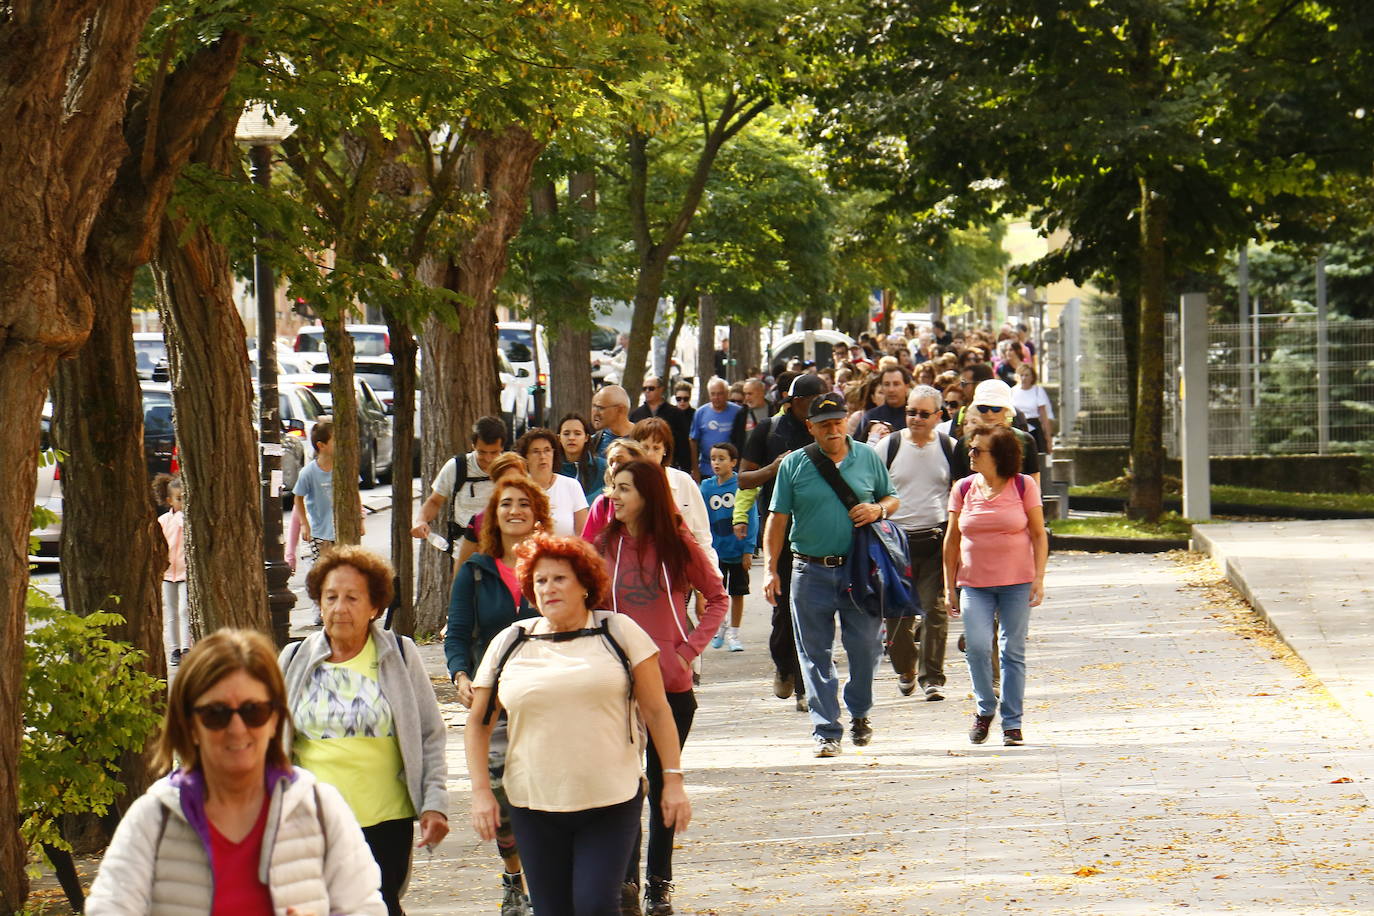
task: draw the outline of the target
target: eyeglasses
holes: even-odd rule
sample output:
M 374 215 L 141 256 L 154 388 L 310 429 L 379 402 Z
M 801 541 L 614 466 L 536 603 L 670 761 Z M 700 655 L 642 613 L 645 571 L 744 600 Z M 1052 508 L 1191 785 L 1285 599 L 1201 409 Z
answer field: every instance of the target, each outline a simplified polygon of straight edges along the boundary
M 947 411 L 957 411 L 962 406 L 959 401 L 947 401 L 943 403 Z
M 194 707 L 193 711 L 208 730 L 219 731 L 228 727 L 234 715 L 238 714 L 247 728 L 258 728 L 267 723 L 278 707 L 277 703 L 271 700 L 260 702 L 252 701 L 246 702 L 235 708 L 222 703 L 213 703 Z
M 984 452 L 983 448 L 979 446 L 971 446 L 968 450 L 969 459 L 974 459 Z
M 913 409 L 907 409 L 905 414 L 909 417 L 918 417 L 922 419 L 927 419 L 935 415 L 938 411 Z
M 643 392 L 647 392 L 657 390 L 658 386 L 656 385 L 645 385 L 641 388 Z
M 983 414 L 992 413 L 999 413 L 1003 411 L 1004 407 L 998 406 L 982 404 L 976 406 L 978 411 Z

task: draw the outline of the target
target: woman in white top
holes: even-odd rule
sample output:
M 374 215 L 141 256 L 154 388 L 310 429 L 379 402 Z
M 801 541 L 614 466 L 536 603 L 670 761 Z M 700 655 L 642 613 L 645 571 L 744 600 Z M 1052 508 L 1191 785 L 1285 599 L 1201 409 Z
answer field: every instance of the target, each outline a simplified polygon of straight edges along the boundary
M 541 617 L 518 621 L 493 640 L 474 678 L 474 700 L 465 730 L 465 749 L 472 786 L 472 820 L 477 833 L 486 841 L 493 839 L 501 816 L 486 764 L 494 718 L 487 710 L 506 709 L 509 723 L 509 746 L 504 780 L 513 825 L 536 912 L 543 914 L 618 914 L 626 863 L 636 839 L 642 801 L 640 757 L 642 741 L 635 719 L 636 707 L 662 756 L 665 781 L 660 812 L 666 825 L 683 831 L 691 819 L 674 721 L 665 696 L 656 643 L 627 615 L 603 611 L 612 586 L 603 562 L 588 542 L 537 532 L 520 546 L 517 573 L 524 595 L 535 602 Z
M 1042 386 L 1038 385 L 1038 377 L 1034 368 L 1028 362 L 1023 362 L 1016 369 L 1017 384 L 1012 391 L 1013 406 L 1026 417 L 1029 429 L 1041 453 L 1048 454 L 1053 451 L 1054 414 L 1050 398 Z
M 554 535 L 571 536 L 580 534 L 585 524 L 588 511 L 588 504 L 584 491 L 577 481 L 556 472 L 562 465 L 561 445 L 557 435 L 547 428 L 533 428 L 524 433 L 516 443 L 515 450 L 526 462 L 529 477 L 544 490 L 549 499 Z

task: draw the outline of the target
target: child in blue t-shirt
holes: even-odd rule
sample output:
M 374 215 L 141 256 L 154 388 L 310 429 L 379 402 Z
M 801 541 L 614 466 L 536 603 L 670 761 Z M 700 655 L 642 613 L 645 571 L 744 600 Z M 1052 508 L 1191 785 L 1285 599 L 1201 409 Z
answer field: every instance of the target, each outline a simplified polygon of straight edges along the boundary
M 707 508 L 713 541 L 724 583 L 731 598 L 731 612 L 728 623 L 724 622 L 710 645 L 716 648 L 726 645 L 730 651 L 744 651 L 737 630 L 742 622 L 744 598 L 749 592 L 749 571 L 758 537 L 758 513 L 756 507 L 751 507 L 748 515 L 747 534 L 742 538 L 736 534 L 733 518 L 735 503 L 739 490 L 739 482 L 735 470 L 739 455 L 736 445 L 728 441 L 714 444 L 710 449 L 709 460 L 714 476 L 701 482 L 700 487 Z

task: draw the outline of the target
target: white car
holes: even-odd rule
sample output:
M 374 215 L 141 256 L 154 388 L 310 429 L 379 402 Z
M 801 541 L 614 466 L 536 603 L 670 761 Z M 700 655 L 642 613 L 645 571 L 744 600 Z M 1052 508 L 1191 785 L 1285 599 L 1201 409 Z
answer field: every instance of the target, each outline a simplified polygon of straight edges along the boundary
M 347 330 L 354 341 L 355 357 L 376 356 L 390 353 L 390 335 L 386 325 L 355 324 L 346 326 Z M 324 354 L 326 350 L 324 340 L 324 328 L 320 325 L 302 327 L 297 334 L 294 348 L 296 352 Z
M 502 351 L 498 350 L 497 355 L 498 376 L 501 384 L 501 408 L 502 418 L 505 422 L 511 445 L 529 427 L 533 398 L 529 391 L 532 381 L 529 370 L 515 368 Z
M 619 384 L 623 376 L 626 354 L 624 348 L 618 348 L 618 332 L 613 329 L 599 324 L 591 331 L 591 374 L 594 385 Z
M 136 332 L 132 334 L 135 353 L 137 374 L 140 379 L 146 381 L 154 380 L 154 373 L 161 367 L 165 373 L 168 358 L 166 345 L 163 334 L 159 332 Z M 165 376 L 156 380 L 167 381 Z
M 846 334 L 835 330 L 819 329 L 800 331 L 788 334 L 776 340 L 769 356 L 769 366 L 779 359 L 786 360 L 798 357 L 804 361 L 814 361 L 820 369 L 833 365 L 833 344 L 842 343 L 850 346 L 854 345 L 854 340 Z
M 550 365 L 545 345 L 543 328 L 539 328 L 536 341 L 535 328 L 528 322 L 497 322 L 499 348 L 514 369 L 517 376 L 529 379 L 525 385 L 533 384 L 537 374 L 539 383 L 547 388 L 549 383 L 548 373 Z M 536 350 L 538 359 L 538 370 L 536 374 Z M 527 376 L 520 376 L 521 370 L 526 372 Z

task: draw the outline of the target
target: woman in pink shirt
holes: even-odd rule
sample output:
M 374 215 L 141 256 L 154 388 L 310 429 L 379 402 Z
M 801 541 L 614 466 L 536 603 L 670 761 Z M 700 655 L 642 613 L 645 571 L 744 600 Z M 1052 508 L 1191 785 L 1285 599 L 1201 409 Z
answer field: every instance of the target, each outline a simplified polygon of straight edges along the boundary
M 1048 542 L 1038 486 L 1031 477 L 1019 473 L 1022 447 L 1010 428 L 998 427 L 974 433 L 968 453 L 974 474 L 954 484 L 949 504 L 950 520 L 944 547 L 945 582 L 958 585 L 949 593 L 950 617 L 959 617 L 964 610 L 967 657 L 978 710 L 968 736 L 975 745 L 985 741 L 999 703 L 993 684 L 992 658 L 995 620 L 1000 626 L 1000 656 L 1002 679 L 1000 704 L 1005 746 L 1023 745 L 1022 712 L 1025 678 L 1025 645 L 1031 608 L 1043 601 Z
M 168 505 L 169 510 L 158 518 L 168 549 L 168 566 L 163 574 L 163 604 L 164 642 L 170 666 L 177 666 L 185 653 L 189 652 L 192 640 L 191 633 L 190 611 L 187 600 L 187 566 L 185 544 L 185 524 L 183 486 L 179 477 L 163 474 L 154 479 L 153 488 L 158 501 Z
M 658 658 L 668 702 L 673 715 L 680 747 L 687 739 L 697 706 L 693 690 L 692 661 L 699 656 L 720 626 L 729 604 L 716 561 L 703 549 L 684 524 L 661 466 L 649 460 L 639 459 L 615 465 L 606 497 L 615 514 L 600 536 L 597 545 L 612 579 L 611 609 L 627 615 L 651 637 L 659 650 Z M 652 734 L 647 749 L 647 774 L 651 815 L 646 860 L 645 916 L 667 916 L 671 912 L 673 830 L 658 817 L 664 770 Z M 692 629 L 686 613 L 687 595 L 693 589 L 703 594 L 705 609 L 696 628 Z M 626 892 L 638 895 L 639 848 L 637 842 L 627 871 Z

